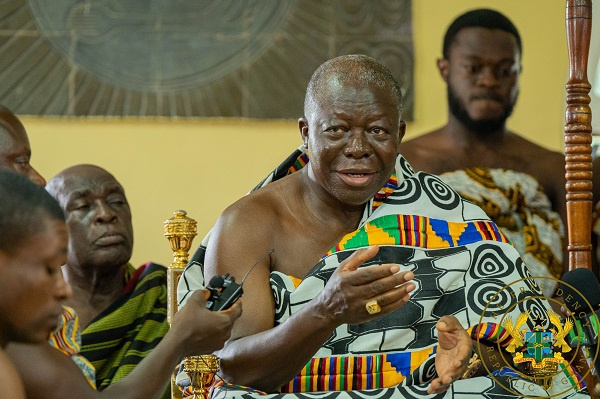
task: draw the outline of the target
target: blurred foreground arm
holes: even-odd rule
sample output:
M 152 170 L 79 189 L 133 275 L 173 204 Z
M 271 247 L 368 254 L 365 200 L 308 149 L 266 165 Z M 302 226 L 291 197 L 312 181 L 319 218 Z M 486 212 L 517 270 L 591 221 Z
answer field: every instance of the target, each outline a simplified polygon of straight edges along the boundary
M 234 322 L 241 314 L 241 302 L 237 303 L 228 310 L 221 312 L 212 312 L 205 308 L 204 303 L 210 293 L 200 290 L 193 293 L 188 302 L 175 316 L 171 329 L 156 347 L 129 375 L 103 391 L 96 391 L 89 384 L 81 371 L 70 358 L 46 343 L 36 345 L 20 344 L 9 344 L 8 353 L 25 382 L 27 398 L 63 399 L 67 397 L 75 397 L 79 399 L 107 398 L 122 399 L 158 399 L 164 393 L 174 368 L 184 356 L 210 353 L 221 348 L 229 337 Z

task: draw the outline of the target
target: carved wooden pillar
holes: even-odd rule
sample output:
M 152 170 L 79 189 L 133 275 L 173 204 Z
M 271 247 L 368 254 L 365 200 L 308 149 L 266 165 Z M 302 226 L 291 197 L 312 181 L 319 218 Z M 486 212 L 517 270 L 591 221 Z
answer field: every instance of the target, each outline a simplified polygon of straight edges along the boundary
M 592 186 L 592 159 L 591 150 L 592 134 L 590 100 L 589 94 L 591 86 L 587 78 L 587 67 L 591 34 L 592 0 L 566 0 L 566 26 L 569 60 L 569 79 L 566 86 L 567 95 L 566 100 L 565 148 L 568 233 L 569 269 L 586 268 L 591 269 L 591 250 Z M 584 379 L 591 397 L 595 399 L 594 388 L 599 381 L 589 372 L 584 374 Z M 581 351 L 578 356 L 582 356 Z
M 591 86 L 587 78 L 587 66 L 591 33 L 592 9 L 592 0 L 566 0 L 566 26 L 569 60 L 569 79 L 566 85 L 566 122 L 564 130 L 565 136 L 566 183 L 569 265 L 569 269 L 580 268 L 591 268 L 591 226 L 592 204 L 592 159 L 591 150 L 592 134 L 590 100 L 589 94 Z

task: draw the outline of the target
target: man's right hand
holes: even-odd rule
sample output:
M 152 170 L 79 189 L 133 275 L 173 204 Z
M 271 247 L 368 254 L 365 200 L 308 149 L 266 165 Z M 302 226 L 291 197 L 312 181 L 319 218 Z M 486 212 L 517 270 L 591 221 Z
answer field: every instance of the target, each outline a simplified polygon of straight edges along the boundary
M 391 312 L 403 306 L 410 298 L 409 292 L 415 289 L 415 284 L 411 280 L 415 277 L 411 271 L 399 272 L 400 268 L 397 264 L 385 264 L 359 268 L 364 262 L 374 257 L 378 251 L 378 246 L 371 246 L 366 248 L 358 250 L 347 259 L 341 263 L 330 279 L 318 298 L 318 308 L 337 325 L 346 324 L 357 324 L 365 322 Z M 371 315 L 366 309 L 366 303 L 375 299 L 382 311 Z
M 210 296 L 209 290 L 197 290 L 190 297 L 184 306 L 174 315 L 171 327 L 171 332 L 181 339 L 183 343 L 183 356 L 188 356 L 206 354 L 214 352 L 222 348 L 227 340 L 230 338 L 232 328 L 235 321 L 239 318 L 242 313 L 241 299 L 227 310 L 214 312 L 206 308 L 205 303 Z

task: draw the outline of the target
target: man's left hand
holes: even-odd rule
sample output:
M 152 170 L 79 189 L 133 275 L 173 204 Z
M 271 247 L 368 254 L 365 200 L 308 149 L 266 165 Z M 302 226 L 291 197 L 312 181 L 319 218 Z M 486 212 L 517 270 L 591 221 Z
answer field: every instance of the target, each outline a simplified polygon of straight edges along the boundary
M 435 363 L 438 377 L 432 381 L 428 390 L 428 394 L 435 394 L 444 392 L 450 387 L 451 383 L 461 378 L 467 368 L 468 362 L 472 355 L 473 348 L 471 339 L 456 317 L 450 315 L 446 315 L 441 318 L 436 325 L 438 333 L 438 346 Z

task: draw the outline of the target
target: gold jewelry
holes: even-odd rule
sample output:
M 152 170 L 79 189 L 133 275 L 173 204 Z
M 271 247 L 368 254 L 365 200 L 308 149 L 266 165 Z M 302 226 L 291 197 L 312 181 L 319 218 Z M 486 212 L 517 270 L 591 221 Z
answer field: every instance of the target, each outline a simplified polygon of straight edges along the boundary
M 462 376 L 461 379 L 467 379 L 474 375 L 477 371 L 480 365 L 481 365 L 481 361 L 478 356 L 475 352 L 470 359 L 466 370 Z
M 368 313 L 372 315 L 381 312 L 381 308 L 377 301 L 378 300 L 372 300 L 368 301 L 365 306 Z

